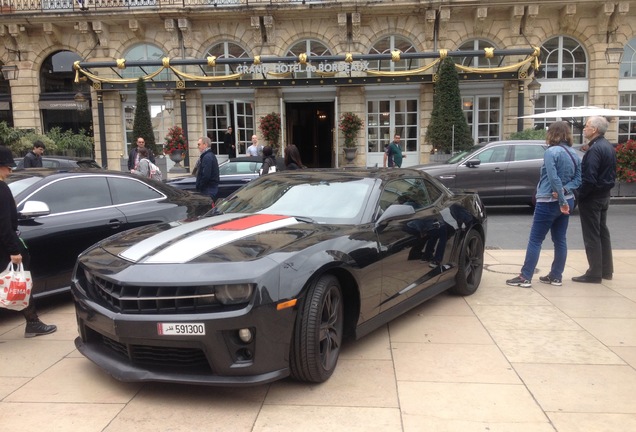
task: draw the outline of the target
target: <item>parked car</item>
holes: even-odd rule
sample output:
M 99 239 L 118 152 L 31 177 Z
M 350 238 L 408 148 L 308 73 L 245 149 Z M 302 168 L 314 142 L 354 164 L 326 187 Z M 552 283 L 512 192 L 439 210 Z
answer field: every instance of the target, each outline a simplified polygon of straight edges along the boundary
M 230 158 L 219 165 L 220 182 L 219 191 L 217 198 L 225 198 L 242 186 L 259 177 L 259 174 L 263 158 L 247 156 L 247 157 Z M 196 176 L 189 176 L 167 181 L 166 184 L 182 190 L 195 191 Z M 277 171 L 281 171 L 285 169 L 283 157 L 276 157 L 277 167 Z
M 548 146 L 544 141 L 534 140 L 509 140 L 503 141 L 491 142 L 482 146 L 475 147 L 472 151 L 459 153 L 445 163 L 420 165 L 414 168 L 424 171 L 436 178 L 450 189 L 463 189 L 477 191 L 485 205 L 533 205 L 532 199 L 539 179 L 544 154 Z
M 426 300 L 448 289 L 458 295 L 472 295 L 481 283 L 487 217 L 477 194 L 455 195 L 421 170 L 347 169 L 287 171 L 262 177 L 247 184 L 218 205 L 213 216 L 186 223 L 163 223 L 137 229 L 106 239 L 80 255 L 73 279 L 73 292 L 80 334 L 75 343 L 80 352 L 120 381 L 156 381 L 218 385 L 243 385 L 263 383 L 291 376 L 299 380 L 318 383 L 329 379 L 336 366 L 344 336 L 359 338 Z
M 43 168 L 62 169 L 75 169 L 79 168 L 88 169 L 94 168 L 99 169 L 103 169 L 95 160 L 88 158 L 79 158 L 63 156 L 42 156 Z M 16 159 L 16 166 L 15 170 L 24 170 L 24 159 Z
M 157 222 L 168 222 L 200 216 L 210 210 L 210 199 L 166 186 L 160 182 L 128 174 L 103 170 L 76 170 L 60 172 L 48 169 L 29 169 L 16 172 L 6 179 L 17 204 L 19 229 L 31 255 L 30 269 L 34 282 L 34 293 L 36 297 L 61 292 L 70 288 L 72 270 L 79 254 L 93 244 L 113 234 L 132 228 Z

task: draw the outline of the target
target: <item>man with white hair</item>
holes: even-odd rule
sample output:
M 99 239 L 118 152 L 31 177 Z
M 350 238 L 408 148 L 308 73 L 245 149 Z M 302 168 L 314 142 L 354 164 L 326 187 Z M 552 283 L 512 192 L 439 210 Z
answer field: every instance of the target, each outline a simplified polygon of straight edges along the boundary
M 214 202 L 218 193 L 218 189 L 220 180 L 218 161 L 211 149 L 211 141 L 209 137 L 205 136 L 198 139 L 198 146 L 200 157 L 196 171 L 196 190 L 201 193 L 210 196 Z
M 608 128 L 608 121 L 602 116 L 589 117 L 583 130 L 584 135 L 588 141 L 588 148 L 582 160 L 581 171 L 582 183 L 579 189 L 579 209 L 584 243 L 588 264 L 588 270 L 582 275 L 571 278 L 574 282 L 589 283 L 599 283 L 604 279 L 612 279 L 613 269 L 613 260 L 610 233 L 606 223 L 610 197 L 610 190 L 615 186 L 616 170 L 616 153 L 613 147 L 604 136 Z

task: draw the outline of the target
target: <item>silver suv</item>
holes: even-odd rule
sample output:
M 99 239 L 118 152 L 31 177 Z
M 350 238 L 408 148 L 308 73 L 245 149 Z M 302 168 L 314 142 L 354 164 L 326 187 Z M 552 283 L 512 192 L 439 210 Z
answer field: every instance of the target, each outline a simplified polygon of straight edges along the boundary
M 535 191 L 539 178 L 545 150 L 549 147 L 544 141 L 536 140 L 508 140 L 491 142 L 454 156 L 445 163 L 428 164 L 412 167 L 427 172 L 439 180 L 450 189 L 459 189 L 477 191 L 485 205 L 532 205 Z

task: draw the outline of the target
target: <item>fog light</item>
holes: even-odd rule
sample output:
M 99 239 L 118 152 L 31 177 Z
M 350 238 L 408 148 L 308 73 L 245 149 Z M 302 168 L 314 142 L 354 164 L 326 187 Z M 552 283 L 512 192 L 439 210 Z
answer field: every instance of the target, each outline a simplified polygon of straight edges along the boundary
M 252 341 L 252 333 L 250 329 L 246 328 L 238 330 L 238 334 L 239 338 L 245 343 L 248 343 Z

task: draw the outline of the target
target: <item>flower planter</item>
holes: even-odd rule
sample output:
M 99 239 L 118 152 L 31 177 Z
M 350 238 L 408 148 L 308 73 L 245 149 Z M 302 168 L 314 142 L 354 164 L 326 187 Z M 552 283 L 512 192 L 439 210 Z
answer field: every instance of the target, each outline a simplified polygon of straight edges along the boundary
M 347 163 L 351 164 L 355 158 L 357 152 L 357 148 L 355 147 L 347 147 L 343 148 L 345 158 L 347 161 Z
M 171 173 L 183 173 L 188 171 L 182 166 L 181 165 L 181 161 L 183 161 L 185 153 L 185 151 L 175 151 L 169 155 L 169 157 L 175 164 L 170 170 Z
M 636 182 L 617 182 L 615 186 L 611 192 L 611 196 L 620 197 L 636 197 Z

